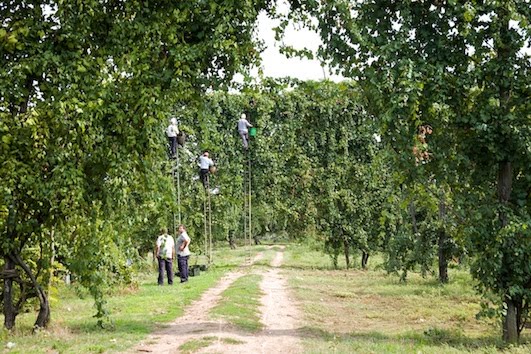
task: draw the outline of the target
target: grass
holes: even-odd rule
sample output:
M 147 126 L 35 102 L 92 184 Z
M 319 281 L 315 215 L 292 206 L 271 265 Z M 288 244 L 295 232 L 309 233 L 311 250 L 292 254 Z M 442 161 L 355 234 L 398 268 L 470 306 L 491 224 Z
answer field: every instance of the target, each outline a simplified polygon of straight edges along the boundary
M 107 329 L 102 329 L 96 325 L 95 311 L 91 297 L 79 298 L 72 287 L 59 285 L 60 293 L 51 300 L 51 323 L 47 329 L 36 334 L 32 334 L 32 327 L 36 317 L 35 312 L 23 313 L 17 317 L 16 327 L 13 331 L 0 330 L 0 348 L 4 351 L 8 342 L 16 344 L 8 353 L 83 353 L 120 352 L 132 347 L 156 329 L 182 315 L 184 307 L 199 297 L 207 289 L 211 287 L 227 272 L 245 260 L 244 250 L 229 253 L 223 249 L 213 255 L 217 265 L 212 267 L 206 272 L 201 272 L 201 276 L 192 278 L 184 285 L 177 283 L 172 286 L 157 286 L 155 269 L 148 275 L 140 275 L 137 280 L 139 284 L 138 289 L 123 289 L 108 298 L 108 307 L 114 327 Z M 3 323 L 3 315 L 0 319 Z
M 178 348 L 180 352 L 184 354 L 189 353 L 193 353 L 199 350 L 200 349 L 205 348 L 209 346 L 217 339 L 216 337 L 208 336 L 209 337 L 205 337 L 198 339 L 191 340 L 183 344 Z
M 186 354 L 189 353 L 193 353 L 201 349 L 208 347 L 216 341 L 220 341 L 227 344 L 232 345 L 241 344 L 244 342 L 231 338 L 221 338 L 209 336 L 195 340 L 191 340 L 185 343 L 178 348 L 180 353 Z
M 243 330 L 253 332 L 263 329 L 260 320 L 260 297 L 263 295 L 258 285 L 263 277 L 253 274 L 243 276 L 235 281 L 229 288 L 222 293 L 222 299 L 217 306 L 212 309 L 212 313 L 215 317 L 224 319 L 233 325 Z
M 472 288 L 473 281 L 467 272 L 456 269 L 450 269 L 450 284 L 442 286 L 434 278 L 423 278 L 411 272 L 406 283 L 401 283 L 397 277 L 386 275 L 375 262 L 377 258 L 372 260 L 373 267 L 367 271 L 353 269 L 331 270 L 331 259 L 325 255 L 301 245 L 289 245 L 285 255 L 286 275 L 304 314 L 304 338 L 305 352 L 312 353 L 334 352 L 341 353 L 410 353 L 414 352 L 431 353 L 497 352 L 502 345 L 500 338 L 500 330 L 493 320 L 476 320 L 475 315 L 480 310 L 479 299 Z M 531 348 L 530 344 L 507 350 L 513 352 L 526 352 Z
M 305 353 L 499 353 L 531 353 L 531 332 L 527 328 L 522 337 L 523 345 L 516 347 L 503 347 L 499 325 L 493 320 L 475 320 L 480 300 L 473 290 L 474 283 L 466 270 L 450 269 L 450 283 L 441 287 L 433 277 L 424 278 L 411 272 L 405 285 L 395 276 L 387 276 L 380 266 L 382 260 L 373 256 L 369 261 L 369 270 L 351 269 L 333 269 L 330 257 L 307 246 L 292 244 L 286 247 L 282 272 L 289 280 L 289 285 L 302 313 L 302 339 Z M 214 284 L 226 273 L 261 252 L 264 257 L 258 262 L 259 268 L 269 265 L 279 247 L 258 246 L 253 248 L 241 247 L 233 251 L 226 247 L 217 247 L 214 256 L 215 265 L 185 285 L 156 286 L 156 270 L 138 278 L 139 288 L 122 289 L 108 299 L 108 305 L 114 325 L 113 329 L 102 329 L 96 326 L 93 303 L 89 297 L 80 299 L 72 287 L 61 286 L 52 299 L 52 322 L 47 330 L 31 334 L 36 312 L 22 313 L 17 319 L 17 328 L 10 332 L 0 329 L 0 351 L 11 353 L 109 353 L 126 351 L 154 331 L 182 314 L 184 308 Z M 261 329 L 260 316 L 260 275 L 249 274 L 240 278 L 222 294 L 222 300 L 213 311 L 213 315 L 225 318 L 235 326 L 252 333 Z M 180 348 L 180 352 L 193 352 L 207 347 L 216 341 L 232 344 L 230 338 L 203 337 L 186 343 Z M 8 342 L 15 343 L 13 348 L 7 349 Z M 340 267 L 344 267 L 344 260 L 340 258 Z

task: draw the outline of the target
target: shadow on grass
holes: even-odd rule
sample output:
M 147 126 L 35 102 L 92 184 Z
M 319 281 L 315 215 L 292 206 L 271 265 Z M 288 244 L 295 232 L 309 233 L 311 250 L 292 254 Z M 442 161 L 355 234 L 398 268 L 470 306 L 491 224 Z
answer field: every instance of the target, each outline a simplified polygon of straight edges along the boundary
M 353 271 L 357 270 L 361 271 L 361 269 L 360 268 L 352 267 L 348 268 L 344 267 L 339 267 L 335 268 L 332 264 L 328 265 L 328 264 L 306 265 L 301 265 L 285 263 L 286 264 L 282 264 L 281 268 L 285 269 L 298 270 L 305 270 L 309 271 L 313 270 L 334 271 Z
M 97 325 L 96 321 L 85 322 L 83 323 L 73 324 L 68 328 L 74 333 L 122 333 L 148 334 L 159 327 L 162 328 L 164 324 L 146 320 L 130 320 L 129 322 L 121 321 L 112 325 L 108 325 L 103 328 Z
M 362 342 L 386 344 L 391 343 L 408 343 L 414 345 L 440 346 L 444 345 L 458 349 L 465 349 L 469 350 L 493 347 L 500 349 L 504 348 L 504 343 L 498 338 L 488 336 L 477 338 L 473 338 L 467 337 L 459 331 L 433 328 L 425 331 L 423 333 L 409 332 L 393 335 L 386 334 L 379 332 L 370 332 L 348 333 L 349 334 L 329 332 L 315 327 L 305 327 L 301 329 L 304 338 L 322 339 L 327 341 L 340 342 Z

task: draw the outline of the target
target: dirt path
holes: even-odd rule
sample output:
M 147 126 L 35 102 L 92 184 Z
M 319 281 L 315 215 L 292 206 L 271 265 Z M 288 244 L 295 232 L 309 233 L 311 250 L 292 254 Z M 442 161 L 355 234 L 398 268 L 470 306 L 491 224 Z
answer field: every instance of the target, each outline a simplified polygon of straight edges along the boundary
M 231 272 L 221 279 L 217 285 L 205 292 L 201 298 L 188 308 L 184 315 L 163 329 L 151 335 L 129 353 L 151 352 L 156 353 L 179 353 L 179 346 L 191 340 L 199 340 L 206 337 L 217 338 L 207 347 L 200 349 L 195 353 L 272 353 L 276 352 L 289 353 L 301 353 L 302 349 L 299 341 L 297 327 L 298 312 L 289 296 L 286 281 L 281 274 L 279 269 L 283 259 L 283 252 L 277 252 L 269 270 L 252 272 L 263 276 L 260 286 L 265 295 L 261 299 L 262 322 L 265 328 L 257 333 L 246 333 L 221 320 L 211 320 L 208 315 L 209 311 L 216 306 L 221 297 L 221 293 L 228 288 L 232 283 L 245 274 L 242 270 Z M 252 262 L 256 261 L 263 256 L 259 254 Z

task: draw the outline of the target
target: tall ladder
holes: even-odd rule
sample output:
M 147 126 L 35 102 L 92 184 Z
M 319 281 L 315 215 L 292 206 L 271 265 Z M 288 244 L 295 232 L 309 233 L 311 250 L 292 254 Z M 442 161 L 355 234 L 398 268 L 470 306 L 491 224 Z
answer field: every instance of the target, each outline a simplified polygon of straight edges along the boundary
M 247 161 L 244 160 L 243 183 L 243 196 L 244 202 L 243 215 L 243 219 L 244 239 L 247 244 L 249 253 L 249 262 L 251 261 L 252 235 L 252 203 L 251 199 L 252 195 L 252 186 L 251 161 L 250 150 L 244 150 L 247 158 Z
M 179 153 L 180 147 L 179 149 L 179 144 L 177 144 L 176 153 L 175 165 L 173 171 L 174 183 L 176 187 L 177 196 L 178 214 L 178 225 L 182 224 L 181 209 L 181 199 L 180 178 L 180 168 Z M 175 212 L 174 215 L 174 234 L 176 234 L 176 227 Z
M 208 264 L 211 265 L 213 261 L 213 252 L 212 229 L 212 218 L 211 201 L 211 197 L 209 179 L 209 174 L 207 174 L 206 184 L 206 188 L 204 188 L 203 211 L 204 219 L 203 221 L 204 225 L 204 243 L 205 249 L 204 251 L 208 261 Z

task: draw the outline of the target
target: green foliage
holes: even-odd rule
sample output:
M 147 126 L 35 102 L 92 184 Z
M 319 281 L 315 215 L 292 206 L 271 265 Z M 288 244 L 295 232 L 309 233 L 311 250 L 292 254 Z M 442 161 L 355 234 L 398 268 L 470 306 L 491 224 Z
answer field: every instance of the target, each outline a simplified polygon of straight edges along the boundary
M 5 20 L 0 28 L 0 161 L 0 207 L 1 257 L 14 260 L 16 270 L 31 279 L 31 287 L 38 288 L 41 278 L 53 266 L 48 260 L 56 247 L 59 261 L 75 272 L 81 282 L 91 290 L 96 299 L 99 319 L 104 317 L 104 293 L 117 281 L 129 281 L 123 260 L 133 258 L 133 247 L 150 248 L 156 229 L 167 222 L 166 210 L 175 208 L 168 176 L 164 176 L 162 163 L 165 159 L 164 142 L 159 121 L 165 120 L 178 100 L 193 100 L 209 86 L 220 87 L 228 83 L 235 72 L 256 61 L 258 53 L 252 34 L 258 12 L 270 6 L 268 1 L 238 1 L 216 5 L 205 2 L 171 2 L 149 1 L 107 2 L 93 0 L 50 2 L 33 5 L 21 0 L 0 6 L 0 17 Z M 27 266 L 24 248 L 38 244 L 40 249 L 37 269 Z M 46 326 L 49 316 L 45 310 L 35 325 Z M 55 244 L 46 236 L 49 230 L 57 230 Z M 48 306 L 42 293 L 40 299 L 43 310 Z M 17 309 L 9 312 L 14 324 Z
M 371 104 L 370 110 L 379 117 L 382 138 L 396 153 L 394 166 L 403 177 L 399 185 L 426 184 L 426 180 L 436 181 L 436 190 L 450 191 L 450 199 L 454 201 L 454 212 L 461 215 L 462 244 L 467 246 L 472 257 L 473 273 L 480 281 L 482 293 L 497 292 L 503 306 L 516 306 L 522 316 L 530 301 L 530 270 L 526 265 L 529 249 L 529 239 L 522 230 L 529 220 L 529 178 L 530 154 L 529 55 L 527 51 L 529 35 L 529 7 L 527 1 L 404 1 L 400 2 L 378 1 L 351 2 L 341 0 L 325 2 L 292 1 L 293 9 L 285 21 L 300 21 L 318 29 L 324 43 L 318 54 L 347 77 L 357 78 Z M 410 149 L 418 146 L 418 129 L 426 124 L 433 125 L 434 133 L 421 148 L 426 152 L 433 151 L 431 157 L 416 161 Z M 512 276 L 513 266 L 525 268 L 517 276 Z M 516 341 L 515 334 L 511 334 L 509 341 Z M 317 19 L 317 24 L 310 20 L 311 16 Z

